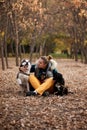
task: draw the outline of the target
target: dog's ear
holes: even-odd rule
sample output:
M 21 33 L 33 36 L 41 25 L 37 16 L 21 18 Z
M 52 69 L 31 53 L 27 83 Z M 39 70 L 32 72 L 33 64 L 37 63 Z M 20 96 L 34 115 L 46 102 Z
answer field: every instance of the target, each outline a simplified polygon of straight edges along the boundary
M 62 74 L 57 72 L 54 74 L 54 79 L 57 80 L 62 78 Z

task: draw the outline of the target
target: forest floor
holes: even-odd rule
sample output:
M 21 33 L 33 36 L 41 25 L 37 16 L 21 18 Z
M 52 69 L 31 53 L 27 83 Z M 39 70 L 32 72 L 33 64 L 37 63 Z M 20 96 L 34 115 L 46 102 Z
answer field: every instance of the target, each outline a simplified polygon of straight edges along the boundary
M 16 82 L 16 75 L 18 71 L 18 67 L 15 67 L 15 63 L 13 59 L 9 59 L 10 67 L 10 68 L 4 71 L 1 70 L 1 63 L 0 66 L 0 130 L 87 130 L 87 65 L 83 64 L 79 62 L 75 62 L 74 60 L 66 59 L 58 59 L 58 71 L 62 73 L 64 78 L 66 82 L 66 86 L 68 86 L 69 91 L 73 92 L 73 94 L 69 94 L 66 96 L 61 96 L 51 95 L 47 97 L 39 96 L 34 96 L 26 97 L 21 94 L 19 94 L 20 88 Z

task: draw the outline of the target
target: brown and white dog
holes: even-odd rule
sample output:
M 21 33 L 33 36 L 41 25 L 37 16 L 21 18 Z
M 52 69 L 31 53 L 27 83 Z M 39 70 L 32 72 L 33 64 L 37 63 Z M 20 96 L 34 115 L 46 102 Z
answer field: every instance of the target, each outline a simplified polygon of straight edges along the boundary
M 17 81 L 20 86 L 21 86 L 22 92 L 26 92 L 30 91 L 29 82 L 28 80 L 29 78 L 30 73 L 31 65 L 29 61 L 30 60 L 25 59 L 23 60 L 22 60 L 20 65 L 18 74 L 17 75 Z M 22 69 L 21 70 L 21 68 L 22 68 Z

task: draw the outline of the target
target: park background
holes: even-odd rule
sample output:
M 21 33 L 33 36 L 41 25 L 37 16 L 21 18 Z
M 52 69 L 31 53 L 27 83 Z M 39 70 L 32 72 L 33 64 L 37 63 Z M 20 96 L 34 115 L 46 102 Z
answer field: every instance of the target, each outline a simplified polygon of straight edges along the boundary
M 26 53 L 31 62 L 32 61 L 34 57 L 38 57 L 42 55 L 46 55 L 51 54 L 56 57 L 60 56 L 67 57 L 65 56 L 66 54 L 68 58 L 74 58 L 77 62 L 79 57 L 83 63 L 87 63 L 87 11 L 87 1 L 85 0 L 70 0 L 72 1 L 66 0 L 61 0 L 61 2 L 58 0 L 24 0 L 0 0 L 0 54 L 2 66 L 3 71 L 5 68 L 5 62 L 6 64 L 6 68 L 10 67 L 9 66 L 8 56 L 9 57 L 10 56 L 15 57 L 16 66 L 18 66 L 20 62 L 21 58 L 22 59 Z
M 64 130 L 87 130 L 87 1 L 85 0 L 24 0 L 0 0 L 0 129 L 3 130 Z M 16 81 L 16 77 L 19 67 L 21 59 L 28 58 L 33 64 L 41 55 L 49 55 L 50 53 L 58 63 L 58 71 L 62 73 L 65 80 L 66 85 L 72 93 L 65 96 L 61 96 L 51 95 L 48 97 L 39 96 L 33 97 L 34 96 L 29 97 L 25 97 L 20 93 L 20 88 Z

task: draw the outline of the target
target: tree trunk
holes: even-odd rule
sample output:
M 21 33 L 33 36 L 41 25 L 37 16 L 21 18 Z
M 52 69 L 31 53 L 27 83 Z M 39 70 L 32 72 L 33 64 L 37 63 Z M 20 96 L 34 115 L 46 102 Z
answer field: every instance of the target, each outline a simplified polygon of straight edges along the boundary
M 84 48 L 84 59 L 85 57 L 84 61 L 85 59 L 84 63 L 87 64 L 87 44 Z
M 8 30 L 9 25 L 8 20 L 8 16 L 7 14 L 7 19 L 5 32 L 4 39 L 4 46 L 5 58 L 6 66 L 8 69 L 8 62 L 7 49 L 7 42 Z
M 5 70 L 5 66 L 4 59 L 4 53 L 3 42 L 1 38 L 0 51 L 1 49 L 0 53 L 1 51 L 1 58 L 2 66 L 2 70 Z
M 12 56 L 15 56 L 14 47 L 14 43 L 12 39 L 11 40 L 11 48 Z
M 22 57 L 21 52 L 22 54 L 21 49 L 21 45 L 19 43 L 19 52 L 20 62 L 22 59 Z
M 15 49 L 16 55 L 16 66 L 19 66 L 18 53 L 18 45 L 19 47 L 18 43 L 19 45 L 18 32 L 18 27 L 17 26 L 15 12 L 14 14 L 14 22 L 15 34 L 15 39 L 16 49 L 15 47 L 16 51 Z
M 22 47 L 23 54 L 25 54 L 25 48 L 23 44 Z
M 41 57 L 43 54 L 43 45 L 40 45 L 40 50 L 39 53 Z
M 80 45 L 81 55 L 81 61 L 83 64 L 84 60 L 84 48 L 82 43 L 80 41 Z
M 82 48 L 81 50 L 81 61 L 83 64 L 84 60 L 84 56 Z
M 36 56 L 37 58 L 40 57 L 39 49 L 40 51 L 40 45 L 36 45 Z
M 8 63 L 7 50 L 7 40 L 6 36 L 7 38 L 6 34 L 7 36 L 7 32 L 4 36 L 4 44 L 5 56 L 6 67 L 8 68 Z
M 32 60 L 34 49 L 34 43 L 31 47 L 30 45 L 30 62 L 32 62 Z
M 16 51 L 15 49 L 16 53 L 16 66 L 19 66 L 18 55 L 18 34 L 17 33 L 19 32 L 16 32 L 16 40 L 15 38 L 16 46 Z
M 78 61 L 78 56 L 77 49 L 77 45 L 75 44 L 74 52 L 75 56 L 75 61 Z
M 45 39 L 42 44 L 39 45 L 37 50 L 39 50 L 39 56 L 45 55 L 45 52 L 46 48 L 45 50 L 46 39 Z

